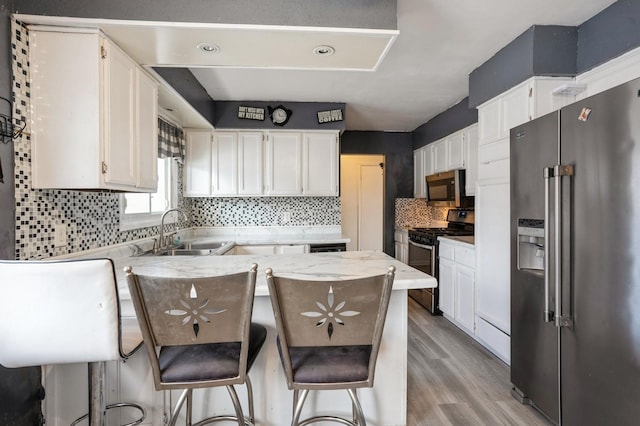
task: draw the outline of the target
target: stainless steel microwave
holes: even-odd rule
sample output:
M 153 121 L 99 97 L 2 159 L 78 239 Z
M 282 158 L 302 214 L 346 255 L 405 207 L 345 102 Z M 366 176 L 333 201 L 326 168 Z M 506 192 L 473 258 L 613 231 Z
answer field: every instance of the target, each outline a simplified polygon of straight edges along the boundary
M 465 169 L 458 169 L 426 176 L 426 196 L 427 204 L 431 206 L 450 207 L 473 207 L 473 197 L 467 197 L 465 191 Z

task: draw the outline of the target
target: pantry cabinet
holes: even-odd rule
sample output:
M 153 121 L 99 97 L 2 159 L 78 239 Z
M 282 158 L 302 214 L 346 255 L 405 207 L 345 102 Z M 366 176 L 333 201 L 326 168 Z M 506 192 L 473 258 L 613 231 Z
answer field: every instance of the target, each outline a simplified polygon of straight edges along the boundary
M 338 171 L 339 141 L 337 132 L 309 132 L 283 131 L 279 132 L 259 131 L 231 131 L 187 130 L 187 136 L 185 169 L 185 186 L 184 195 L 196 197 L 205 196 L 338 196 Z
M 510 129 L 518 125 L 555 110 L 570 102 L 570 98 L 552 95 L 553 89 L 573 80 L 569 78 L 534 77 L 486 102 L 478 107 L 479 126 L 477 191 L 475 203 L 476 207 L 475 243 L 477 255 L 476 286 L 476 336 L 483 344 L 507 363 L 510 362 L 509 344 L 510 326 L 510 226 L 509 220 L 510 198 Z
M 33 187 L 53 189 L 99 189 L 138 192 L 155 192 L 157 184 L 157 83 L 119 48 L 97 31 L 66 33 L 35 28 L 29 31 L 31 67 L 37 71 L 30 74 L 33 105 L 32 140 Z

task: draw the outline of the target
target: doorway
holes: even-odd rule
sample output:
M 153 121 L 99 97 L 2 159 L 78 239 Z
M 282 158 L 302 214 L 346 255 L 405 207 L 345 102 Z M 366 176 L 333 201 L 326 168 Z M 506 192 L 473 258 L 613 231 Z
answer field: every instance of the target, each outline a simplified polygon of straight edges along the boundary
M 347 244 L 347 250 L 352 251 L 365 250 L 384 251 L 384 171 L 385 157 L 381 155 L 341 155 L 340 181 L 341 195 L 341 210 L 342 232 L 352 241 Z

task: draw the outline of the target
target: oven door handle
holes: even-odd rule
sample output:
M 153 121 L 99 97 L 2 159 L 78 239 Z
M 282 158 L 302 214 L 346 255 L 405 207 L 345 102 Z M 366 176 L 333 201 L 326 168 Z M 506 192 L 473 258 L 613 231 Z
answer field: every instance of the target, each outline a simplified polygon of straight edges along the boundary
M 414 241 L 409 240 L 409 244 L 417 247 L 424 248 L 422 249 L 434 250 L 435 247 L 414 242 Z

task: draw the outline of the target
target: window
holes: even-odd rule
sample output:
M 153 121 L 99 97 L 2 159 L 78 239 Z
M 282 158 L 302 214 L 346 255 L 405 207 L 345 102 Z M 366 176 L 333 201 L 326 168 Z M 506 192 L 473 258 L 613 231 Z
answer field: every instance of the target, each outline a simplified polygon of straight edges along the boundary
M 168 209 L 176 206 L 176 201 L 177 183 L 174 177 L 177 169 L 174 159 L 170 158 L 158 159 L 158 185 L 156 193 L 126 193 L 121 195 L 120 202 L 120 230 L 127 230 L 146 227 L 150 226 L 159 225 L 162 213 Z

